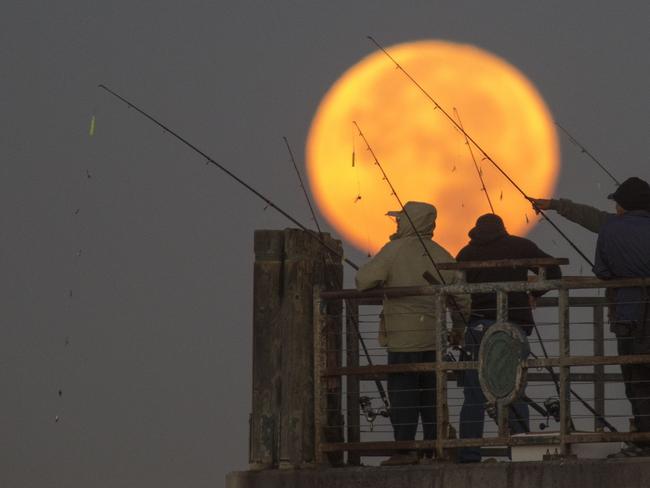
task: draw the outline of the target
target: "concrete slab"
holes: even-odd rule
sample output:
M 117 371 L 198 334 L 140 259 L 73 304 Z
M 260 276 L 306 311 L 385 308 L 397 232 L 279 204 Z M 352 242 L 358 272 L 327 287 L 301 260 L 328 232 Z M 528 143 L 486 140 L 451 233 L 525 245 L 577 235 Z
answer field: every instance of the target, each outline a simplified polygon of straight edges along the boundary
M 358 467 L 288 470 L 246 471 L 229 473 L 226 478 L 226 488 L 437 488 L 608 488 L 650 488 L 650 459 L 635 459 L 556 461 L 521 463 L 441 464 L 394 467 Z

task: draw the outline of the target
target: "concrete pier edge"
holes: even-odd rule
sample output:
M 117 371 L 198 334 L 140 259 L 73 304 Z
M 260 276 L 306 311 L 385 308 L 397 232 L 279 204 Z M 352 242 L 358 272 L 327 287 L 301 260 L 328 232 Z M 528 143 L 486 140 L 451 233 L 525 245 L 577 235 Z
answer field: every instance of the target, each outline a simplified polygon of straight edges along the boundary
M 454 464 L 447 463 L 396 467 L 358 467 L 230 472 L 226 478 L 226 488 L 408 488 L 561 488 L 650 488 L 650 458 L 628 458 L 630 459 L 554 461 L 511 463 Z

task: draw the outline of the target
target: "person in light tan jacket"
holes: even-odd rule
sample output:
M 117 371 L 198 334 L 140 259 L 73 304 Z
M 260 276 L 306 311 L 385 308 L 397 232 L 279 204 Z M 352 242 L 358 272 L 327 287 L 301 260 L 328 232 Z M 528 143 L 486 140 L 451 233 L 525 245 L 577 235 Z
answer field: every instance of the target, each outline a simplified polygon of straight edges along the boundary
M 437 279 L 447 284 L 457 283 L 458 272 L 441 270 L 442 279 L 424 249 L 423 242 L 435 264 L 455 261 L 451 254 L 432 239 L 437 215 L 436 207 L 427 203 L 410 201 L 405 204 L 403 211 L 389 212 L 397 220 L 397 230 L 390 240 L 372 259 L 359 269 L 356 276 L 356 289 L 365 290 L 377 287 L 394 287 L 428 285 L 422 274 L 427 271 Z M 433 298 L 429 296 L 384 298 L 381 322 L 385 333 L 380 332 L 380 342 L 388 349 L 388 364 L 397 364 L 435 361 L 434 331 L 437 317 L 447 310 L 437 310 Z M 436 434 L 435 391 L 435 377 L 433 373 L 390 374 L 388 378 L 388 390 L 391 407 L 391 420 L 396 441 L 414 440 L 419 416 L 422 420 L 425 441 L 435 439 Z M 458 345 L 462 340 L 466 320 L 470 310 L 470 299 L 468 295 L 458 295 L 452 298 L 456 305 L 450 308 L 453 326 L 450 332 L 450 342 Z M 414 464 L 419 461 L 416 453 L 402 450 L 381 464 L 385 465 Z

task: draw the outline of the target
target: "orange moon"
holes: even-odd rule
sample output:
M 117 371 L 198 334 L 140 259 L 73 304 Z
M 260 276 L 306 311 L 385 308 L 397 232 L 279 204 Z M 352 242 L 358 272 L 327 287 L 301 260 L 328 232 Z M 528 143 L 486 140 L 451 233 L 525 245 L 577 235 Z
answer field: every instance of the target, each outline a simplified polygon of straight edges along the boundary
M 395 223 L 385 215 L 388 210 L 399 210 L 399 206 L 352 122 L 356 120 L 403 202 L 413 200 L 432 203 L 439 209 L 434 239 L 454 254 L 468 242 L 467 234 L 478 216 L 491 211 L 463 136 L 452 124 L 383 53 L 376 51 L 350 68 L 336 81 L 323 98 L 312 121 L 306 145 L 307 172 L 312 193 L 322 213 L 341 235 L 359 249 L 374 254 L 395 230 Z M 386 49 L 453 118 L 456 107 L 466 131 L 509 175 L 531 197 L 544 197 L 552 194 L 559 170 L 558 142 L 552 118 L 542 98 L 533 85 L 519 70 L 495 55 L 473 46 L 443 41 L 421 41 L 392 46 Z M 474 146 L 474 153 L 495 211 L 503 218 L 510 234 L 525 235 L 537 221 L 530 205 Z

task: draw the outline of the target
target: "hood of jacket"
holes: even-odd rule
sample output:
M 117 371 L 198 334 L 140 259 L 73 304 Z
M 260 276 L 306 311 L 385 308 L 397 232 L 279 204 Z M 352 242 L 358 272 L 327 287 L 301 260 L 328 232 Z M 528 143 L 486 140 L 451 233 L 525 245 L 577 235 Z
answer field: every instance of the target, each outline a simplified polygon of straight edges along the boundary
M 422 202 L 409 201 L 404 206 L 403 210 L 387 213 L 397 218 L 397 231 L 390 236 L 390 241 L 398 239 L 419 235 L 424 238 L 432 238 L 437 216 L 437 210 L 433 205 Z M 408 214 L 408 217 L 404 214 Z
M 480 245 L 488 244 L 496 240 L 508 235 L 502 220 L 498 215 L 492 214 L 485 214 L 477 219 L 475 227 L 470 230 L 468 234 L 471 240 L 471 244 Z

